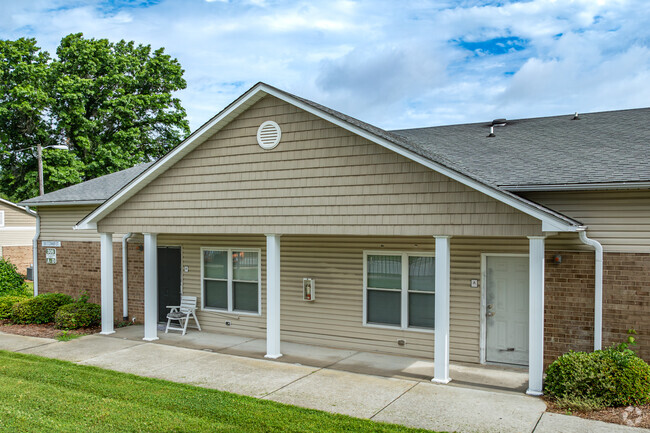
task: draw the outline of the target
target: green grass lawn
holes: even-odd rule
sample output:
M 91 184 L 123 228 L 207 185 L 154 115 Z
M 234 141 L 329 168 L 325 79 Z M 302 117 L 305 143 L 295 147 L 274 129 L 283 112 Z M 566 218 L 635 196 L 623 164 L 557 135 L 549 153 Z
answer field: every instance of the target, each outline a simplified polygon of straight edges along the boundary
M 29 355 L 0 351 L 0 431 L 25 432 L 248 432 L 420 432 L 425 431 L 306 409 L 224 392 L 127 374 Z

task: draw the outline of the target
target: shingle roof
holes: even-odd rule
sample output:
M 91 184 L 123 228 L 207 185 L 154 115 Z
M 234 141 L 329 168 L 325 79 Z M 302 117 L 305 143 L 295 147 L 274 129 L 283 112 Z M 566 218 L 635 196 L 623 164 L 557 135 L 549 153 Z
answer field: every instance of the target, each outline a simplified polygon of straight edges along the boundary
M 487 137 L 492 122 L 390 131 L 418 149 L 419 153 L 431 159 L 444 157 L 449 167 L 461 172 L 468 173 L 489 183 L 506 189 L 517 186 L 614 183 L 650 181 L 650 108 L 580 114 L 578 120 L 572 120 L 573 115 L 513 120 L 508 120 L 506 127 L 494 127 L 495 137 Z
M 149 167 L 153 163 L 143 163 L 127 169 L 100 177 L 37 197 L 20 202 L 20 205 L 27 206 L 35 206 L 69 204 L 101 204 L 125 186 Z

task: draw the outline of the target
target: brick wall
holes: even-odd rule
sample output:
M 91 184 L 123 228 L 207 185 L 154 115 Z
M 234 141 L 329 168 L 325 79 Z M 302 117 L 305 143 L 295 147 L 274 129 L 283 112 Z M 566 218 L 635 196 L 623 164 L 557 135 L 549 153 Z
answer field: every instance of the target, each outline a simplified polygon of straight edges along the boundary
M 32 246 L 4 246 L 1 248 L 2 252 L 2 257 L 6 260 L 16 265 L 18 272 L 23 275 L 26 275 L 27 269 L 33 262 L 33 250 Z
M 571 350 L 578 351 L 593 351 L 594 291 L 594 252 L 547 251 L 545 258 L 545 279 L 544 338 L 545 366 L 561 355 Z M 554 263 L 553 259 L 555 255 L 561 255 L 562 263 Z
M 38 254 L 39 293 L 57 292 L 69 294 L 74 297 L 78 297 L 85 292 L 88 293 L 90 302 L 100 304 L 101 275 L 100 264 L 100 242 L 62 241 L 61 246 L 56 248 L 57 264 L 46 264 L 45 257 L 45 248 L 39 245 Z M 139 248 L 142 243 L 128 242 L 129 292 L 129 318 L 135 317 L 137 322 L 143 322 L 143 297 L 144 293 L 143 252 Z M 122 300 L 122 249 L 120 243 L 113 243 L 114 261 L 113 265 L 114 275 L 114 319 L 122 320 L 123 309 Z
M 624 341 L 627 337 L 627 330 L 633 327 L 637 332 L 636 338 L 637 344 L 633 349 L 648 362 L 650 362 L 650 254 L 636 253 L 605 253 L 604 258 L 605 265 L 604 270 L 603 347 Z
M 545 364 L 547 365 L 560 355 L 570 350 L 583 351 L 593 351 L 594 295 L 594 252 L 586 252 L 548 251 L 546 255 L 545 278 Z M 637 345 L 633 348 L 644 359 L 650 362 L 650 254 L 638 253 L 604 253 L 603 304 L 603 348 L 624 341 L 627 337 L 627 330 L 633 327 L 637 332 Z M 557 254 L 562 255 L 562 263 L 554 263 L 552 257 Z

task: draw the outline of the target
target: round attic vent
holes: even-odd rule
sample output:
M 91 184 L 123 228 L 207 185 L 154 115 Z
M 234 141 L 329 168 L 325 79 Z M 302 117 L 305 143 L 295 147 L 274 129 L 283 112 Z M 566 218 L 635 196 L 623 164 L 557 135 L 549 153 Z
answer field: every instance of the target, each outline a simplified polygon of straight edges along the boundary
M 257 141 L 260 147 L 264 149 L 269 150 L 275 148 L 279 144 L 281 137 L 281 130 L 279 126 L 276 122 L 272 121 L 265 121 L 259 126 L 257 133 Z

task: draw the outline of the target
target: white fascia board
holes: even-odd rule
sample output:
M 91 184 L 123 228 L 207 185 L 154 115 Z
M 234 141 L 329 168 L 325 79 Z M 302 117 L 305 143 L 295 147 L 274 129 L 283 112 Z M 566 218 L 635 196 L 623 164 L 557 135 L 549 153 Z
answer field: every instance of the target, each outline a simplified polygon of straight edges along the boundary
M 36 214 L 37 213 L 27 208 L 7 200 L 0 198 L 0 202 L 24 212 L 28 213 L 30 215 L 35 216 Z
M 211 120 L 207 122 L 169 153 L 153 164 L 122 189 L 79 222 L 74 228 L 80 230 L 97 230 L 97 222 L 104 217 L 158 176 L 159 172 L 164 171 L 220 129 L 228 123 L 223 120 L 229 121 L 229 117 L 243 106 L 252 104 L 263 97 L 262 84 L 258 84 L 252 88 Z
M 85 224 L 80 223 L 74 226 L 73 225 L 73 230 L 97 230 L 97 223 L 95 222 L 90 222 L 86 223 L 83 223 Z
M 326 120 L 336 125 L 382 146 L 409 159 L 474 189 L 527 214 L 552 226 L 552 231 L 558 231 L 569 232 L 576 231 L 578 227 L 565 220 L 531 204 L 526 200 L 506 193 L 484 184 L 458 172 L 416 154 L 393 143 L 335 117 L 301 101 L 262 85 L 265 92 Z M 544 224 L 542 230 L 544 231 Z

